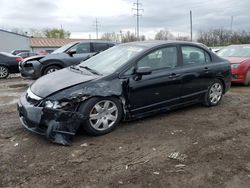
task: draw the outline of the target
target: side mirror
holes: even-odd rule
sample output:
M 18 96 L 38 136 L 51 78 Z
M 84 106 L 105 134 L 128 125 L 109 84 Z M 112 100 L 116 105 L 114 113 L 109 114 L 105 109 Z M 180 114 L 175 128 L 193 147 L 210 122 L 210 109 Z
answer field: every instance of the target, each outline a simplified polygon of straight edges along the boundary
M 66 52 L 69 56 L 73 56 L 73 54 L 76 54 L 76 49 L 72 49 Z
M 140 67 L 136 69 L 136 74 L 139 75 L 148 75 L 152 73 L 152 71 L 151 67 Z

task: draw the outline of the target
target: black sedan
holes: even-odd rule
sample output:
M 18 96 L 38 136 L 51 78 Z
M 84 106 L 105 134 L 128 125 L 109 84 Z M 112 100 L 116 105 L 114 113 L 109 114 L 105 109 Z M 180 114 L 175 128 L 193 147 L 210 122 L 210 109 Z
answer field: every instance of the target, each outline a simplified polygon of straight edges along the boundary
M 21 60 L 22 62 L 22 58 L 18 56 L 13 55 L 8 53 L 2 52 L 0 52 L 0 79 L 2 79 L 7 78 L 10 73 L 19 73 L 18 64 Z
M 223 96 L 230 88 L 231 78 L 230 63 L 226 60 L 219 57 L 201 45 L 188 42 L 149 41 L 147 42 L 138 42 L 123 44 L 119 45 L 97 55 L 76 66 L 69 67 L 43 77 L 37 80 L 20 99 L 18 103 L 18 108 L 22 125 L 31 131 L 44 135 L 53 142 L 63 144 L 69 144 L 70 140 L 81 125 L 90 135 L 102 135 L 111 132 L 118 124 L 122 120 L 126 120 L 139 118 L 160 112 L 164 112 L 184 106 L 196 103 L 202 103 L 206 106 L 216 106 L 221 100 Z
M 19 67 L 22 77 L 34 79 L 36 79 L 42 76 L 53 72 L 66 67 L 76 64 L 80 63 L 83 60 L 85 60 L 94 55 L 111 47 L 115 45 L 114 43 L 101 41 L 96 41 L 92 40 L 94 41 L 88 41 L 74 42 L 61 47 L 50 54 L 46 55 L 42 55 L 31 57 L 26 59 L 20 63 Z

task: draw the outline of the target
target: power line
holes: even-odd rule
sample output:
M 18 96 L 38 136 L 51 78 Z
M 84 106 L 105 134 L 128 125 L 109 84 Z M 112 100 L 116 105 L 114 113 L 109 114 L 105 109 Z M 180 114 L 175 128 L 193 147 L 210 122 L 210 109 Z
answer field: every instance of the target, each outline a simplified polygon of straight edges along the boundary
M 141 8 L 142 4 L 138 2 L 140 1 L 138 0 L 135 2 L 137 3 L 132 4 L 137 8 L 133 8 L 131 9 L 136 11 L 137 12 L 133 15 L 135 15 L 137 20 L 137 25 L 136 30 L 137 30 L 136 34 L 138 41 L 140 39 L 139 28 L 139 18 L 143 15 L 139 13 L 145 9 L 143 9 Z

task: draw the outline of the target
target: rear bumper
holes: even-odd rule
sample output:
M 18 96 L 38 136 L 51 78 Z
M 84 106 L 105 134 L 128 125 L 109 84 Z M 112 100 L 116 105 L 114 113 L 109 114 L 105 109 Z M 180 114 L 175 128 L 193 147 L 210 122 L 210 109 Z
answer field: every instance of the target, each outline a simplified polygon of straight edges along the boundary
M 23 127 L 30 131 L 47 137 L 52 142 L 64 145 L 69 145 L 72 139 L 72 137 L 76 132 L 80 126 L 82 121 L 85 120 L 84 116 L 78 112 L 66 111 L 56 109 L 52 109 L 34 106 L 27 101 L 25 95 L 22 95 L 17 104 L 17 107 L 19 114 L 20 121 Z

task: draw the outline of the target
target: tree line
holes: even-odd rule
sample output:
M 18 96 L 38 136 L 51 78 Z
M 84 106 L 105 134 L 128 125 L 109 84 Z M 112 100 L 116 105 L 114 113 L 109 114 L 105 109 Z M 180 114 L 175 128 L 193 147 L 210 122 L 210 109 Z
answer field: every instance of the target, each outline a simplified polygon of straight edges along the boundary
M 71 33 L 70 32 L 63 29 L 53 28 L 48 28 L 40 29 L 42 30 L 32 28 L 27 31 L 22 30 L 24 29 L 17 28 L 15 28 L 11 30 L 12 32 L 24 35 L 27 35 L 32 37 L 36 37 L 53 38 L 70 38 Z
M 211 47 L 216 46 L 226 46 L 232 44 L 250 44 L 250 30 L 243 30 L 233 31 L 221 28 L 217 29 L 211 29 L 204 31 L 201 30 L 197 32 L 196 38 L 198 43 L 199 42 Z M 28 32 L 25 32 L 21 29 L 15 28 L 10 31 L 21 34 L 28 35 L 34 37 L 59 38 L 70 38 L 71 33 L 63 29 L 53 28 L 49 29 L 49 28 L 39 30 L 37 29 L 29 29 Z M 134 32 L 127 31 L 118 33 L 114 32 L 109 32 L 102 34 L 101 39 L 103 40 L 126 43 L 124 42 L 142 41 L 146 40 L 145 35 L 141 35 L 138 40 Z M 191 39 L 187 36 L 176 36 L 167 29 L 162 29 L 156 33 L 153 39 L 158 40 L 175 40 L 188 41 Z
M 220 28 L 222 29 L 211 29 L 207 31 L 199 31 L 197 35 L 197 41 L 202 43 L 208 46 L 225 46 L 233 44 L 250 44 L 250 30 L 245 30 L 233 31 Z

